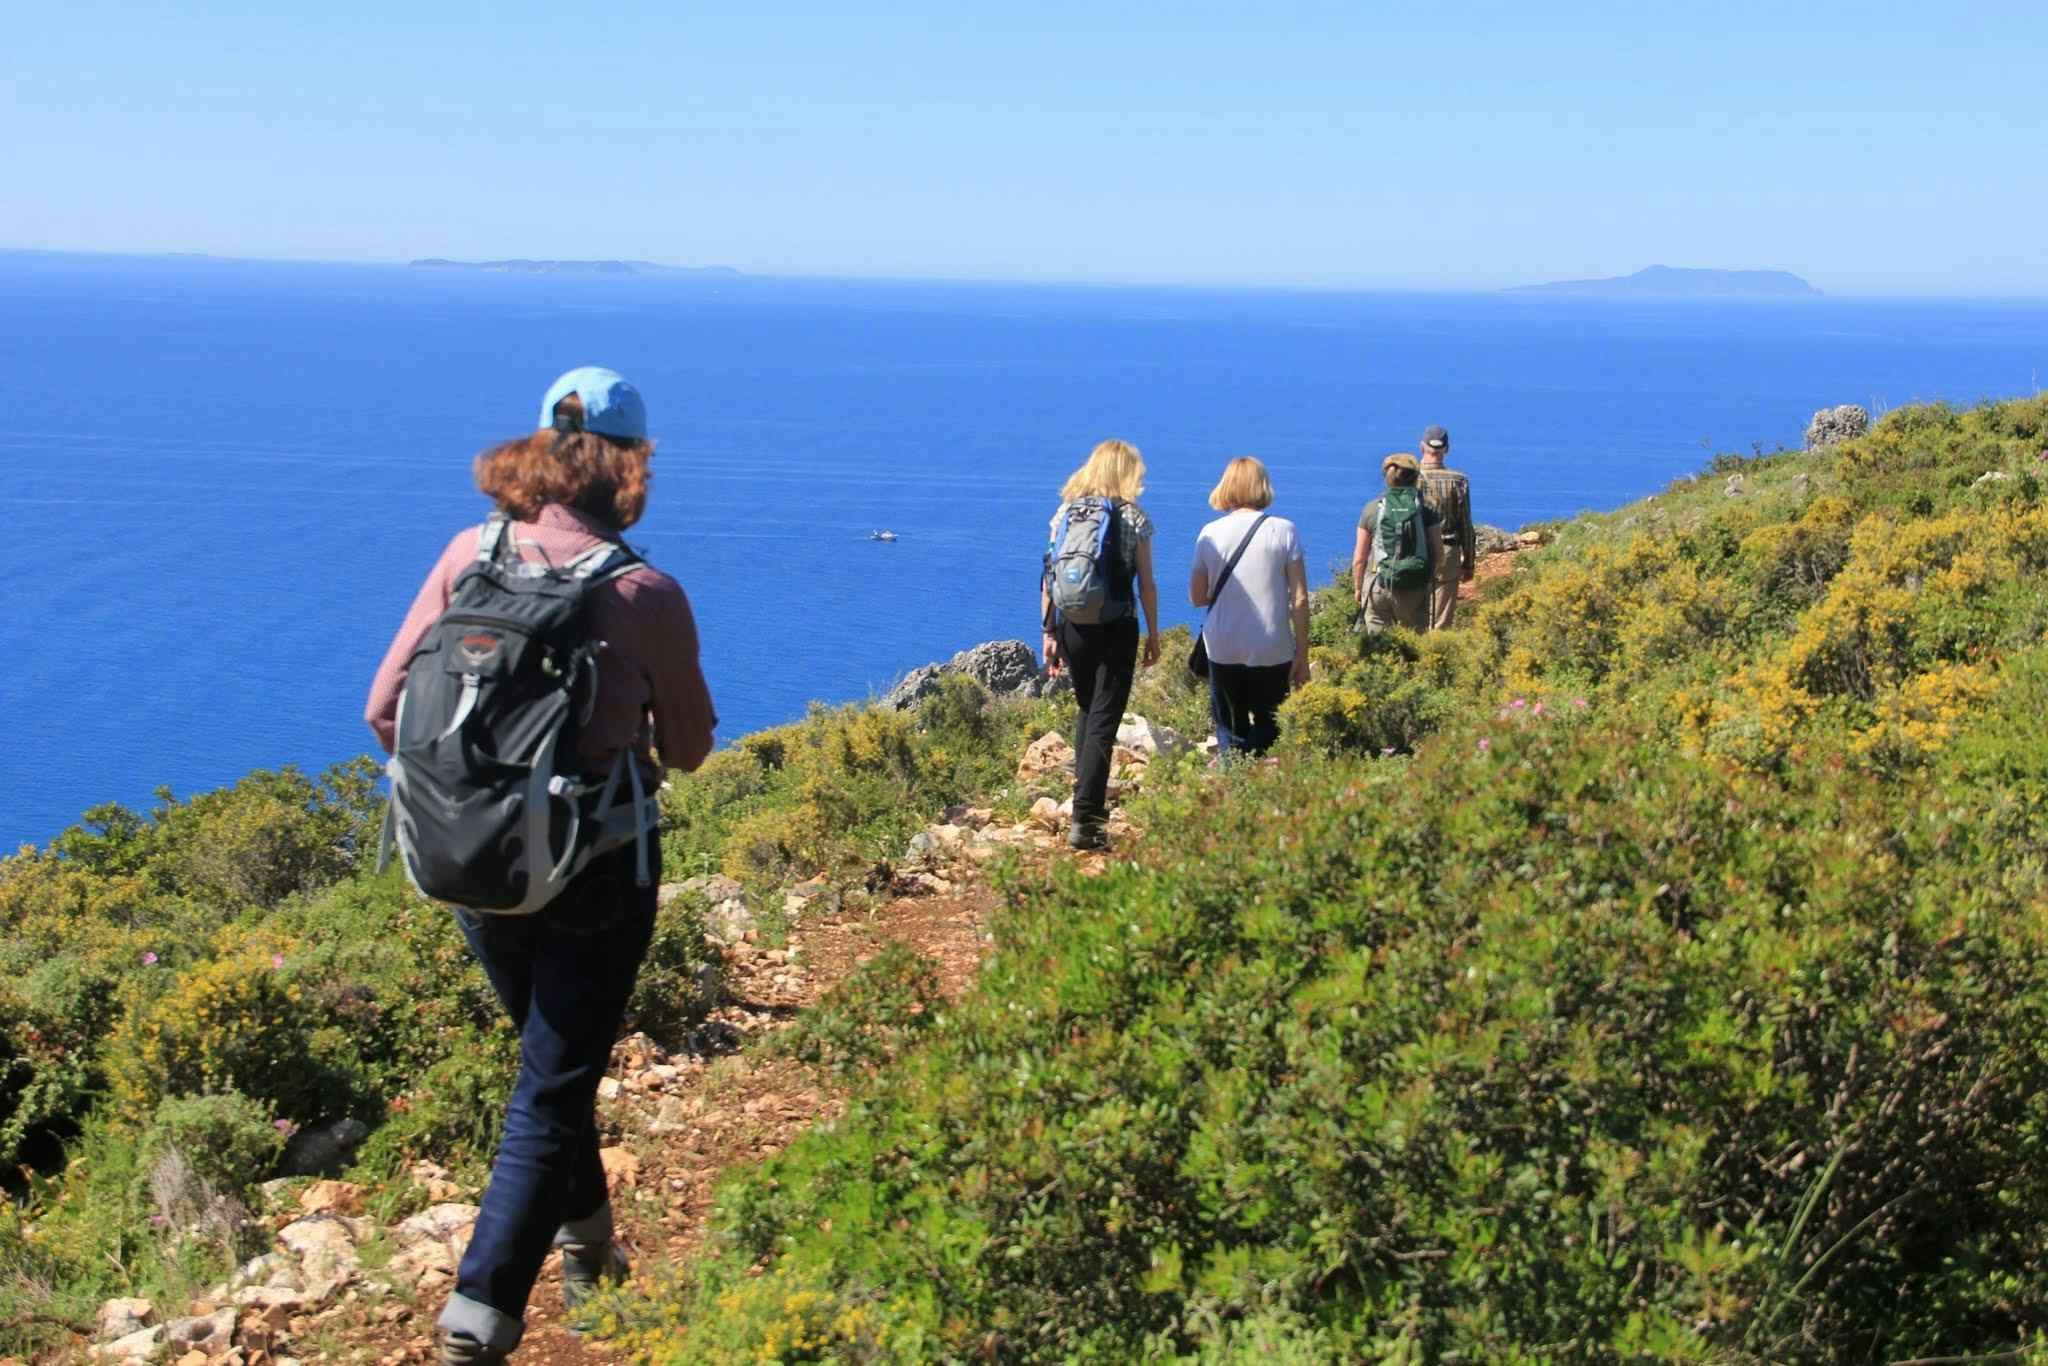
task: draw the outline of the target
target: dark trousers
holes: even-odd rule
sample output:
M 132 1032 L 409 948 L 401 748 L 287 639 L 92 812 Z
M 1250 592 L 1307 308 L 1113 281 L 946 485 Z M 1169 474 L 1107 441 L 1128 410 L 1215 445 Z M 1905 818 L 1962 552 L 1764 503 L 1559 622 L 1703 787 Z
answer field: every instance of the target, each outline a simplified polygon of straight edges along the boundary
M 1073 799 L 1073 820 L 1076 825 L 1099 825 L 1107 819 L 1107 789 L 1117 732 L 1134 683 L 1139 639 L 1138 621 L 1135 616 L 1102 625 L 1060 624 L 1060 641 L 1071 675 L 1080 712 L 1075 733 L 1076 775 Z
M 527 917 L 456 912 L 464 933 L 521 1038 L 520 1067 L 482 1204 L 443 1323 L 503 1348 L 516 1343 L 527 1298 L 559 1230 L 573 1233 L 572 1241 L 602 1241 L 610 1232 L 608 1190 L 598 1154 L 595 1097 L 655 922 L 658 875 L 644 888 L 635 885 L 635 848 L 628 846 L 600 857 L 547 908 Z
M 1263 755 L 1278 737 L 1277 710 L 1290 691 L 1290 664 L 1264 666 L 1211 663 L 1209 677 L 1212 717 L 1221 758 L 1236 753 Z

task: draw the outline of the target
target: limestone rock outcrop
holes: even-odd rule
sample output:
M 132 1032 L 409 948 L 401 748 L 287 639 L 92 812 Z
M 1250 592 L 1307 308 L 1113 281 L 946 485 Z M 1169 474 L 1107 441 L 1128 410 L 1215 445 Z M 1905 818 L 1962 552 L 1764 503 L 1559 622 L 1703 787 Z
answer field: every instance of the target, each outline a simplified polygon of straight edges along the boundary
M 1813 414 L 1805 433 L 1805 445 L 1807 449 L 1816 449 L 1861 437 L 1868 431 L 1870 420 L 1868 412 L 1860 405 L 1845 404 L 1819 410 Z
M 985 642 L 956 654 L 950 661 L 915 668 L 882 698 L 880 705 L 900 711 L 913 708 L 938 690 L 942 676 L 958 672 L 974 679 L 993 697 L 1039 697 L 1051 690 L 1051 683 L 1042 672 L 1035 651 L 1023 640 Z

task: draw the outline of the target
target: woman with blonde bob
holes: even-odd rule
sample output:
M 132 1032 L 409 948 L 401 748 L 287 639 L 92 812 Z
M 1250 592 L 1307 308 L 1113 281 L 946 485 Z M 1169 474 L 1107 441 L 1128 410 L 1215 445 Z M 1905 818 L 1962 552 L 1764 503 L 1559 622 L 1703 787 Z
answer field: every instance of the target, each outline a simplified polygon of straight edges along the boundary
M 1267 469 L 1254 457 L 1232 459 L 1209 498 L 1210 506 L 1224 515 L 1204 526 L 1198 537 L 1188 590 L 1192 605 L 1209 608 L 1201 636 L 1207 653 L 1212 715 L 1221 760 L 1238 754 L 1263 755 L 1278 738 L 1277 710 L 1292 688 L 1308 682 L 1309 612 L 1303 547 L 1294 523 L 1266 512 L 1275 497 Z
M 1075 738 L 1076 770 L 1069 843 L 1078 850 L 1106 847 L 1107 787 L 1116 734 L 1134 682 L 1139 654 L 1138 610 L 1141 605 L 1145 621 L 1143 663 L 1152 666 L 1161 652 L 1151 546 L 1155 527 L 1136 502 L 1143 490 L 1145 466 L 1138 450 L 1124 441 L 1106 440 L 1094 447 L 1086 463 L 1066 481 L 1052 523 L 1041 588 L 1044 658 L 1049 673 L 1069 672 L 1079 707 Z

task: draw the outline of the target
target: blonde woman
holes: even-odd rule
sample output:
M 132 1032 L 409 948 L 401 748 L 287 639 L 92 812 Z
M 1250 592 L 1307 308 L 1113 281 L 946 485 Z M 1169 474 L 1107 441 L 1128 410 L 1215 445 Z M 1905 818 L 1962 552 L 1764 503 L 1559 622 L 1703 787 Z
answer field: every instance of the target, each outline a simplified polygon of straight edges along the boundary
M 1076 772 L 1069 840 L 1075 849 L 1098 849 L 1106 846 L 1107 787 L 1116 734 L 1133 685 L 1139 654 L 1138 608 L 1144 615 L 1143 663 L 1156 664 L 1160 650 L 1157 601 L 1152 559 L 1153 524 L 1136 502 L 1143 489 L 1145 468 L 1138 449 L 1120 440 L 1106 440 L 1095 447 L 1086 463 L 1067 480 L 1052 521 L 1041 589 L 1044 658 L 1049 673 L 1069 672 L 1079 707 L 1075 738 Z
M 1238 754 L 1263 755 L 1278 737 L 1276 710 L 1292 689 L 1308 682 L 1309 607 L 1303 547 L 1294 523 L 1266 512 L 1275 497 L 1268 472 L 1259 460 L 1243 457 L 1230 461 L 1208 500 L 1223 515 L 1204 526 L 1197 541 L 1189 587 L 1191 604 L 1209 609 L 1201 633 L 1208 658 L 1212 714 L 1221 760 Z

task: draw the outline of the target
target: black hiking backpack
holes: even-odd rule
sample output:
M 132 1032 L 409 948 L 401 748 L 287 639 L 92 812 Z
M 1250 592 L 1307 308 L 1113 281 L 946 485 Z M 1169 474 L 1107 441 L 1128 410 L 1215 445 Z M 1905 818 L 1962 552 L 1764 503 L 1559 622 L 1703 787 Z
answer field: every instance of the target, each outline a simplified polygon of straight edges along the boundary
M 1373 549 L 1376 573 L 1381 583 L 1392 589 L 1412 589 L 1428 585 L 1432 579 L 1431 548 L 1428 543 L 1424 506 L 1418 490 L 1411 486 L 1396 486 L 1385 490 L 1378 512 L 1374 534 Z
M 643 563 L 622 545 L 604 541 L 562 566 L 522 560 L 504 516 L 495 513 L 479 532 L 477 558 L 455 579 L 448 606 L 411 657 L 397 710 L 393 755 L 387 765 L 391 791 L 379 866 L 386 866 L 394 842 L 410 880 L 423 895 L 478 911 L 526 915 L 544 908 L 595 856 L 637 840 L 639 882 L 649 881 L 648 835 L 658 824 L 658 805 L 645 791 L 638 764 L 624 747 L 603 778 L 576 770 L 577 740 L 593 706 L 605 642 L 591 639 L 590 600 L 594 590 Z

